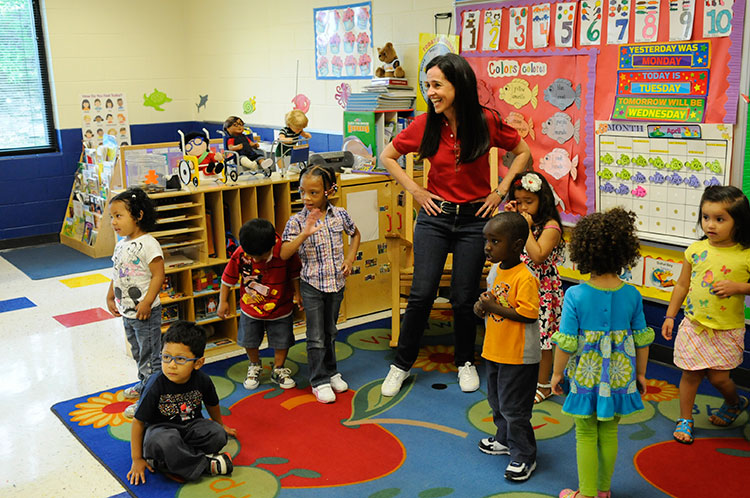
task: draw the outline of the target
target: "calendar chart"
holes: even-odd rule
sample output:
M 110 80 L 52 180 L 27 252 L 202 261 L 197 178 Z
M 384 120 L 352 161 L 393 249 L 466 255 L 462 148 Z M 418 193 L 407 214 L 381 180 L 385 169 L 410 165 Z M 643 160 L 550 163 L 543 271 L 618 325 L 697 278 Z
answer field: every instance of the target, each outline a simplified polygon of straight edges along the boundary
M 700 198 L 707 185 L 729 185 L 732 147 L 732 126 L 722 124 L 676 124 L 618 123 L 598 120 L 595 127 L 596 189 L 596 205 L 599 212 L 615 206 L 621 206 L 636 213 L 640 239 L 683 245 L 688 244 L 703 235 L 697 225 Z

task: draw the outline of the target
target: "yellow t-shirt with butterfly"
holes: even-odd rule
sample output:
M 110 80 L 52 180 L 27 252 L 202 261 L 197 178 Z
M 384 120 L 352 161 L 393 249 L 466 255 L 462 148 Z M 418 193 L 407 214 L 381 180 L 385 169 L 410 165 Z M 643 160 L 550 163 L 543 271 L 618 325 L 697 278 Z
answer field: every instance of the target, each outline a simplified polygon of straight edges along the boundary
M 716 282 L 726 280 L 744 283 L 750 281 L 750 249 L 745 249 L 739 244 L 729 247 L 716 247 L 711 245 L 707 239 L 692 243 L 685 251 L 685 257 L 692 267 L 691 279 L 684 311 L 687 317 L 707 327 L 720 330 L 744 328 L 744 295 L 740 294 L 722 298 L 716 295 L 713 287 Z

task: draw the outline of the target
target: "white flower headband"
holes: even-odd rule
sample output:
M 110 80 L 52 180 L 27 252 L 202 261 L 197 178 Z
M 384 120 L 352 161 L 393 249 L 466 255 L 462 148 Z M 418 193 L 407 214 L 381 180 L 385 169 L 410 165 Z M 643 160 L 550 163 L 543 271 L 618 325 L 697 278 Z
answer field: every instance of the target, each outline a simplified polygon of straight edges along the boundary
M 541 189 L 542 185 L 542 181 L 540 177 L 533 173 L 531 173 L 526 175 L 516 182 L 516 184 L 521 186 L 525 190 L 531 192 L 537 192 Z

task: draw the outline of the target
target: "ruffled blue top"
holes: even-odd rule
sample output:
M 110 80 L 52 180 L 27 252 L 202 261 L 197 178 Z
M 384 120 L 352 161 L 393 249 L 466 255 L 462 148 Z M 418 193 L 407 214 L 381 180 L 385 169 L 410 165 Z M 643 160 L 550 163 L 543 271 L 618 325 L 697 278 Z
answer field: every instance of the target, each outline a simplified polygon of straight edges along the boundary
M 646 325 L 640 293 L 632 286 L 623 284 L 613 289 L 603 289 L 586 282 L 570 288 L 565 294 L 560 329 L 551 339 L 560 348 L 571 355 L 565 370 L 565 379 L 570 388 L 561 411 L 571 416 L 585 418 L 595 415 L 598 420 L 608 420 L 642 411 L 644 407 L 636 382 L 636 348 L 645 347 L 653 343 L 654 331 Z

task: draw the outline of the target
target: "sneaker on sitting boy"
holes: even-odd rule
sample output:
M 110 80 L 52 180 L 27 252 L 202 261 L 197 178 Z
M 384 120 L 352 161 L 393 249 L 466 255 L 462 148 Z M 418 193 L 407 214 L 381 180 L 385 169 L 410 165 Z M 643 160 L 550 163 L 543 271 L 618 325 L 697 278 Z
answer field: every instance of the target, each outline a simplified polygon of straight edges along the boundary
M 207 454 L 206 457 L 209 463 L 207 471 L 211 476 L 232 474 L 233 469 L 233 465 L 231 457 L 228 453 L 222 453 L 218 454 Z

